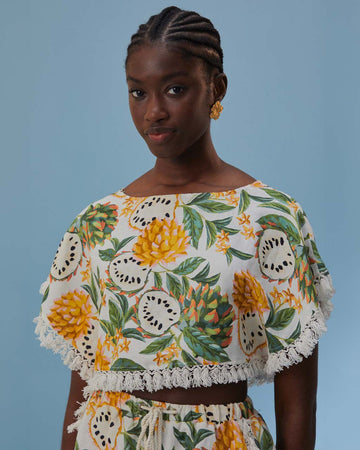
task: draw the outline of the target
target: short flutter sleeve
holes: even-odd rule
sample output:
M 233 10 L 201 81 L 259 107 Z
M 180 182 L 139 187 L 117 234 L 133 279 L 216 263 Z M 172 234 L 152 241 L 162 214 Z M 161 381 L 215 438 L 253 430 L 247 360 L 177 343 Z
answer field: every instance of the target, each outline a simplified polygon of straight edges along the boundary
M 90 207 L 80 213 L 73 222 L 64 235 L 56 252 L 47 280 L 41 285 L 40 292 L 43 296 L 40 313 L 34 321 L 37 325 L 35 331 L 38 335 L 42 346 L 48 348 L 61 355 L 64 362 L 71 370 L 77 370 L 85 381 L 91 376 L 94 367 L 97 341 L 98 319 L 98 304 L 100 295 L 97 277 L 92 271 L 91 260 L 91 238 L 89 238 L 89 220 L 94 208 Z
M 269 379 L 284 368 L 297 363 L 312 353 L 320 337 L 326 330 L 326 321 L 329 317 L 332 309 L 331 298 L 335 292 L 330 275 L 320 255 L 316 245 L 313 231 L 307 216 L 300 204 L 291 199 L 286 208 L 277 202 L 278 211 L 270 212 L 261 216 L 257 221 L 261 228 L 258 233 L 257 252 L 258 265 L 260 272 L 258 287 L 258 297 L 263 299 L 255 314 L 259 315 L 259 320 L 263 342 L 263 354 L 266 359 L 265 370 L 265 377 Z M 267 203 L 268 210 L 271 205 Z

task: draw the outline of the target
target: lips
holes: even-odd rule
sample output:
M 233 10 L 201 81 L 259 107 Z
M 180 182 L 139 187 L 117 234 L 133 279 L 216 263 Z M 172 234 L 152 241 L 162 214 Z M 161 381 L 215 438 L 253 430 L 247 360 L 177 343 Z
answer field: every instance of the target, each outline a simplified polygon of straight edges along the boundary
M 146 130 L 145 129 L 145 133 L 153 143 L 163 143 L 168 142 L 168 140 L 172 138 L 174 131 L 175 133 L 175 129 L 166 127 L 151 127 Z

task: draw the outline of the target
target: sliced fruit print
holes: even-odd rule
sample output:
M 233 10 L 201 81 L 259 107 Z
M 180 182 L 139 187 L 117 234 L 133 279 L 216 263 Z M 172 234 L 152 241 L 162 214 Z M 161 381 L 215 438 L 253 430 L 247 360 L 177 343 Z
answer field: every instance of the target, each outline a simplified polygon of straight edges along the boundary
M 90 422 L 90 433 L 93 440 L 99 449 L 104 450 L 111 450 L 115 449 L 117 437 L 121 430 L 121 410 L 108 404 L 104 404 L 96 409 L 96 411 Z
M 159 336 L 164 334 L 168 329 L 179 321 L 180 317 L 180 306 L 179 301 L 172 297 L 166 292 L 162 290 L 151 290 L 144 293 L 139 300 L 137 307 L 137 312 L 138 320 L 143 330 L 147 333 Z
M 175 198 L 164 196 L 152 196 L 154 197 L 147 198 L 140 203 L 130 217 L 129 222 L 130 227 L 137 229 L 141 231 L 156 219 L 160 221 L 167 219 L 173 219 L 175 216 L 175 210 L 178 204 L 178 196 L 173 197 Z
M 143 288 L 146 283 L 150 269 L 147 267 L 141 266 L 141 261 L 134 257 L 133 252 L 126 251 L 119 254 L 110 262 L 108 272 L 109 270 L 109 275 L 112 281 L 121 291 L 131 293 L 136 292 Z
M 291 277 L 294 271 L 295 265 L 295 256 L 287 237 L 286 233 L 280 230 L 272 229 L 268 228 L 263 231 L 260 237 L 258 251 L 260 268 L 263 274 L 269 278 L 275 280 L 286 279 Z
M 71 279 L 72 276 L 75 275 L 78 267 L 81 263 L 83 254 L 83 250 L 80 237 L 76 233 L 66 232 L 59 246 L 53 261 L 50 273 L 51 278 L 56 280 Z
M 246 355 L 250 356 L 260 349 L 266 346 L 267 342 L 265 333 L 265 329 L 262 318 L 263 313 L 269 310 L 268 300 L 262 287 L 255 277 L 248 272 L 243 271 L 240 273 L 234 272 L 233 287 L 233 294 L 234 302 L 238 307 L 239 312 L 238 321 L 238 337 L 239 343 Z
M 93 366 L 95 362 L 95 358 L 97 350 L 98 328 L 98 321 L 92 321 L 89 327 L 86 331 L 75 343 L 76 347 L 81 355 L 88 360 L 91 365 Z

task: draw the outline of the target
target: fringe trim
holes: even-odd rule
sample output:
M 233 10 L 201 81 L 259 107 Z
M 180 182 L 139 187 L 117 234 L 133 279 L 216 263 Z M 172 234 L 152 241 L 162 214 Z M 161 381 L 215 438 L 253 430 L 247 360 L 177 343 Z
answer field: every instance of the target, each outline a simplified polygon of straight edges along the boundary
M 78 430 L 81 423 L 81 421 L 85 413 L 87 404 L 87 401 L 85 401 L 81 403 L 78 409 L 74 412 L 74 416 L 78 419 L 67 427 L 67 431 L 69 434 L 73 432 Z
M 242 363 L 238 364 L 229 362 L 216 365 L 183 367 L 170 369 L 156 369 L 144 371 L 96 371 L 84 391 L 85 395 L 90 395 L 94 392 L 99 390 L 106 391 L 128 391 L 139 390 L 153 392 L 165 388 L 181 387 L 186 388 L 210 386 L 214 384 L 223 384 L 237 382 L 241 380 L 255 380 L 259 384 L 268 380 L 264 373 L 264 369 L 265 361 L 256 360 L 251 363 Z
M 321 336 L 327 330 L 326 323 L 333 309 L 333 304 L 330 300 L 336 291 L 333 287 L 331 276 L 327 275 L 326 277 L 321 277 L 320 282 L 316 285 L 317 295 L 319 303 L 319 307 L 310 320 L 306 325 L 298 339 L 279 352 L 271 353 L 266 363 L 265 370 L 268 381 L 273 381 L 274 375 L 285 367 L 289 367 L 300 362 L 311 355 Z
M 67 341 L 61 336 L 57 334 L 55 330 L 51 328 L 49 324 L 43 316 L 40 315 L 32 321 L 36 324 L 35 333 L 37 334 L 40 341 L 40 345 L 51 350 L 55 353 L 60 354 L 63 361 L 71 370 L 78 371 L 82 379 L 86 381 L 92 377 L 94 371 L 92 367 L 90 367 L 89 362 Z

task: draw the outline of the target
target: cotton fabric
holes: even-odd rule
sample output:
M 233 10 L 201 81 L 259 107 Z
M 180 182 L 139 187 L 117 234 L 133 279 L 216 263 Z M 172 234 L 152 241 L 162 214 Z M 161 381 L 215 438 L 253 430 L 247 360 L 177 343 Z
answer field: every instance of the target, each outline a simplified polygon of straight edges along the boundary
M 121 190 L 89 205 L 75 219 L 65 234 L 57 252 L 48 278 L 42 287 L 43 301 L 36 328 L 42 344 L 60 353 L 68 367 L 78 371 L 87 382 L 86 395 L 91 398 L 94 392 L 155 391 L 163 388 L 204 386 L 247 380 L 249 384 L 271 381 L 275 373 L 311 354 L 320 336 L 326 329 L 325 322 L 332 308 L 330 299 L 334 292 L 330 275 L 318 252 L 312 228 L 302 206 L 288 195 L 257 181 L 241 188 L 221 192 L 160 195 L 133 197 Z M 86 433 L 82 424 L 83 408 L 77 426 Z

